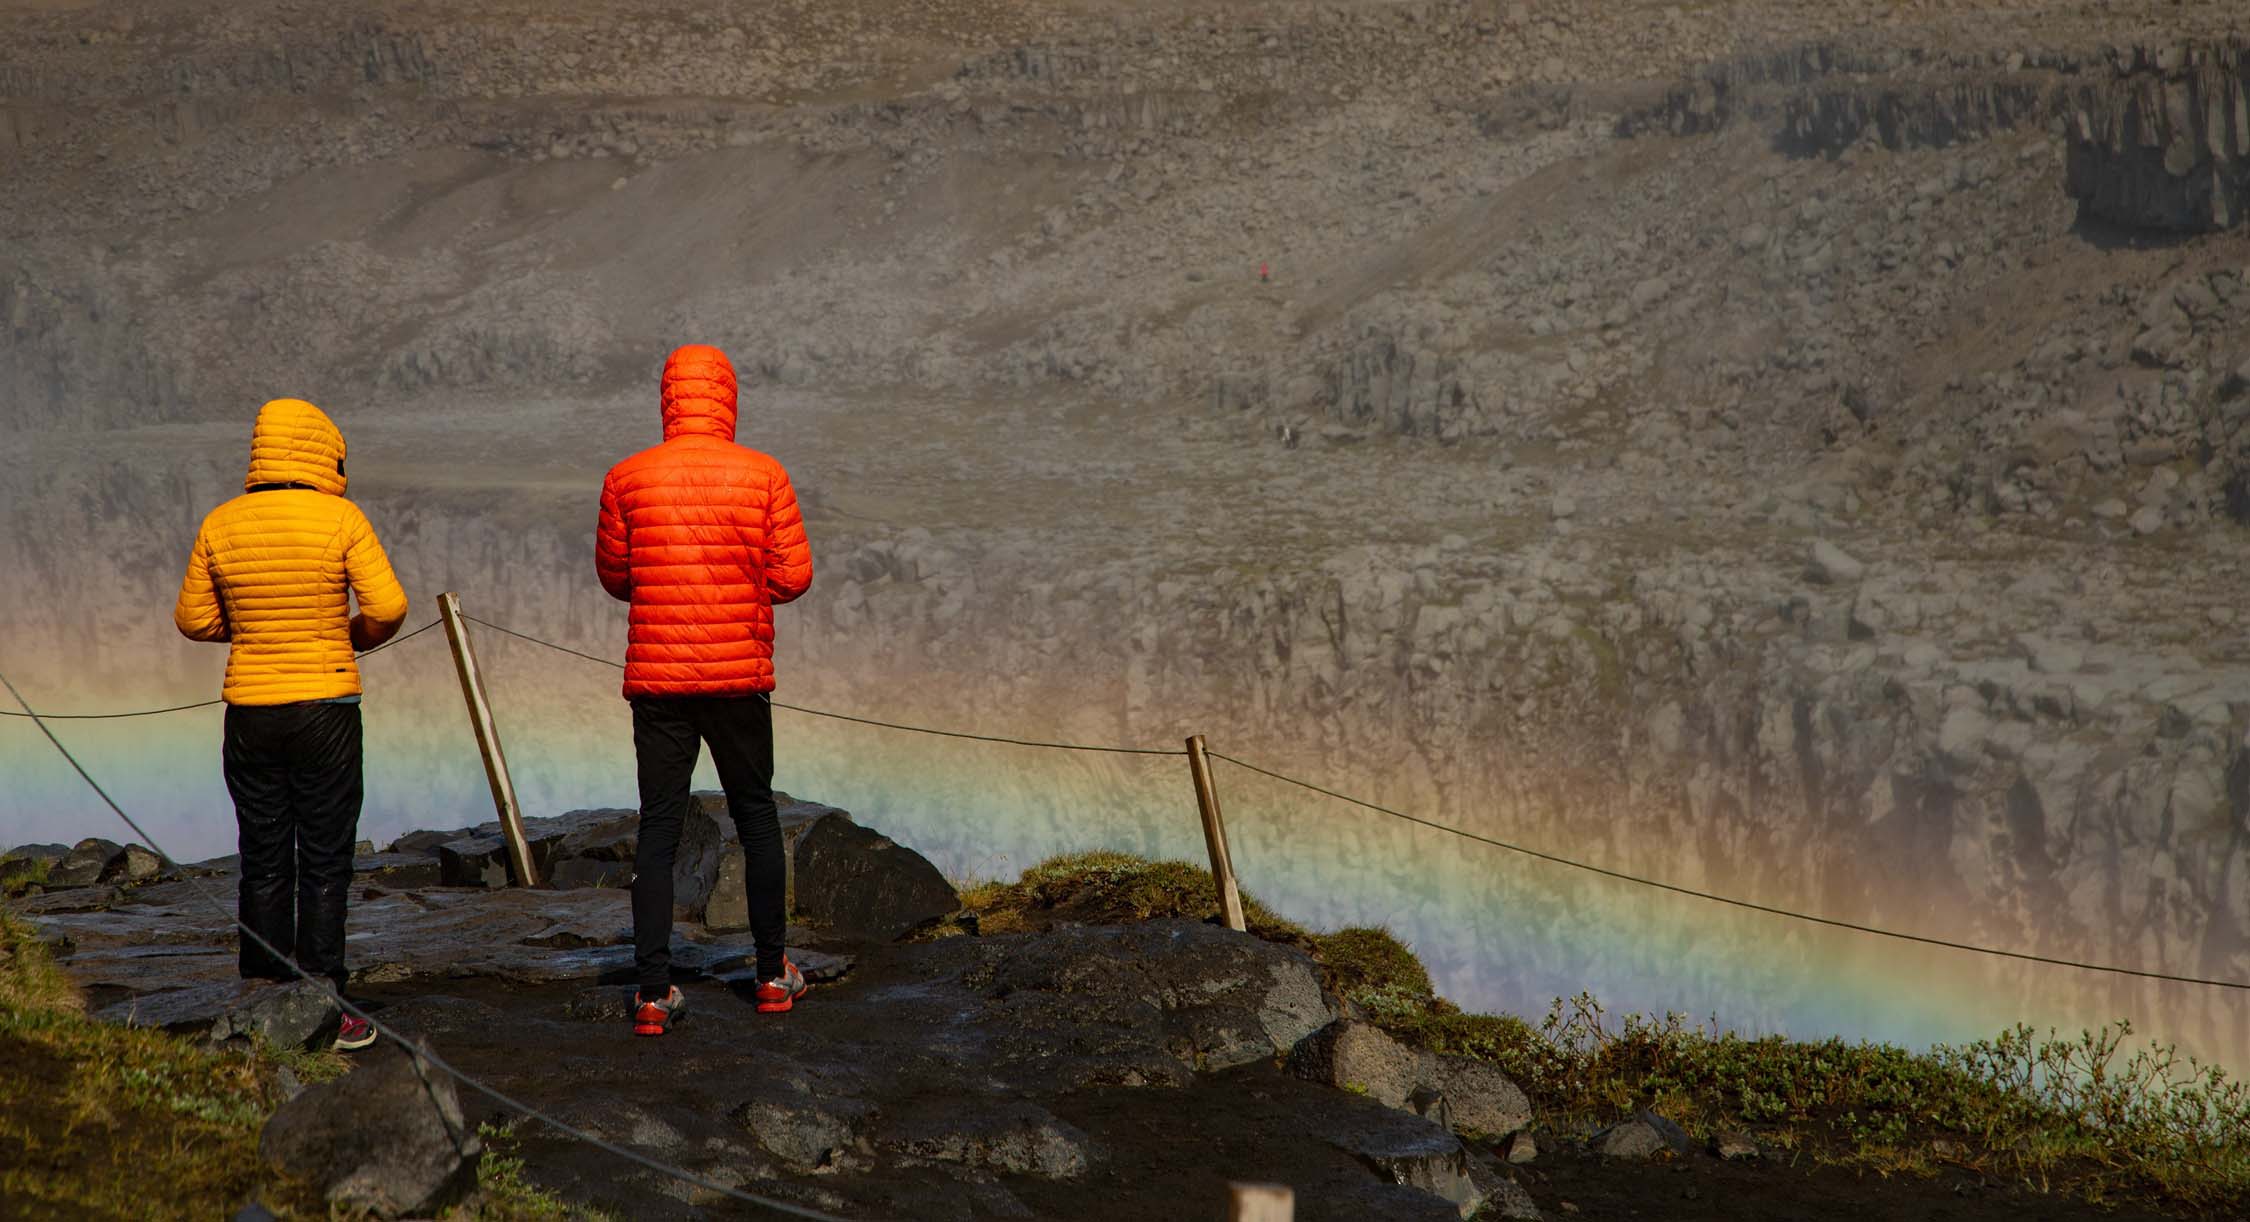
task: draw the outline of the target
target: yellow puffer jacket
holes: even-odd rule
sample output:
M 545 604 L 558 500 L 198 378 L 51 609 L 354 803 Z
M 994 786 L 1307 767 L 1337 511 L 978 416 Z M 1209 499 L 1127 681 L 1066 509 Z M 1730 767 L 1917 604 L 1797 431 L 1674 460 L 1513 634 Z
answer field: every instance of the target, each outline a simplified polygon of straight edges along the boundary
M 229 705 L 263 706 L 355 696 L 362 690 L 354 654 L 392 637 L 407 616 L 408 602 L 368 519 L 345 497 L 345 439 L 327 416 L 311 403 L 283 398 L 263 405 L 255 425 L 246 492 L 213 510 L 201 525 L 175 609 L 175 625 L 191 640 L 232 642 L 223 694 Z M 352 616 L 346 593 L 357 597 L 360 614 Z

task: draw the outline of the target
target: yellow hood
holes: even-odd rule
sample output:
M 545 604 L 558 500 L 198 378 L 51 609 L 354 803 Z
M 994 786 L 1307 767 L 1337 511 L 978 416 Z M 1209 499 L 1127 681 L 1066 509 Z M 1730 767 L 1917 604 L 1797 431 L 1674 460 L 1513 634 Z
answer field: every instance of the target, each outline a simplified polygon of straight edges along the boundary
M 331 420 L 315 405 L 298 399 L 276 399 L 263 405 L 254 428 L 246 489 L 268 484 L 301 484 L 330 495 L 343 495 L 347 483 L 343 468 L 347 450 L 343 436 Z

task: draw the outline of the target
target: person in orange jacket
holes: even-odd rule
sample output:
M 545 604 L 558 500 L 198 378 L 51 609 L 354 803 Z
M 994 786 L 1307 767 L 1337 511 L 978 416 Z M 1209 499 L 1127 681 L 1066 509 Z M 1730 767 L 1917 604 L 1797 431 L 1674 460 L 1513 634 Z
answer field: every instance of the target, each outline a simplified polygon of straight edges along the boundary
M 736 444 L 737 385 L 733 367 L 718 348 L 688 344 L 670 353 L 660 382 L 664 441 L 623 460 L 608 472 L 601 491 L 595 555 L 598 576 L 607 593 L 631 604 L 624 694 L 631 706 L 641 803 L 632 896 L 639 989 L 633 1012 L 635 1034 L 661 1036 L 685 1000 L 670 978 L 674 862 L 689 803 L 691 778 L 701 745 L 708 742 L 746 858 L 746 889 L 757 956 L 755 1009 L 768 1013 L 788 1012 L 805 989 L 805 979 L 784 953 L 786 864 L 772 787 L 773 606 L 796 599 L 808 589 L 814 567 L 801 513 L 786 470 L 769 455 Z
M 245 492 L 211 511 L 200 527 L 175 607 L 175 626 L 190 640 L 229 643 L 222 770 L 236 809 L 240 858 L 240 920 L 307 973 L 345 985 L 345 917 L 362 796 L 361 683 L 354 651 L 377 647 L 397 633 L 409 604 L 368 519 L 344 494 L 346 446 L 340 431 L 318 407 L 300 400 L 279 398 L 262 406 L 254 428 Z M 239 972 L 245 979 L 295 979 L 289 966 L 244 936 L 239 949 Z M 336 1046 L 355 1049 L 375 1042 L 369 1023 L 346 1016 Z

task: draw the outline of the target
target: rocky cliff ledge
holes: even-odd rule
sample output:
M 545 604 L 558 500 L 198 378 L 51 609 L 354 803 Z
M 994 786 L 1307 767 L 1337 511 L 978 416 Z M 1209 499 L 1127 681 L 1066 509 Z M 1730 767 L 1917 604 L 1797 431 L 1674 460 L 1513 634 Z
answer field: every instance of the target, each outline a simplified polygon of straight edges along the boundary
M 1100 852 L 1054 862 L 962 898 L 923 857 L 830 807 L 783 798 L 795 894 L 790 951 L 817 986 L 807 1004 L 781 1020 L 751 1010 L 739 864 L 719 795 L 701 795 L 683 844 L 675 963 L 691 1007 L 661 1042 L 627 1036 L 631 922 L 617 867 L 633 855 L 633 815 L 600 809 L 532 821 L 531 840 L 550 887 L 510 888 L 489 827 L 411 834 L 357 862 L 352 992 L 387 1025 L 482 1080 L 600 1138 L 713 1183 L 853 1218 L 1220 1217 L 1228 1180 L 1291 1184 L 1301 1219 L 1621 1217 L 1660 1202 L 1674 1218 L 1733 1218 L 1752 1199 L 1792 1216 L 1927 1217 L 1939 1201 L 1960 1217 L 2157 1217 L 2023 1194 L 1978 1174 L 1864 1179 L 1832 1163 L 1785 1176 L 1763 1155 L 1789 1144 L 1778 1130 L 1722 1128 L 1696 1138 L 1653 1110 L 1595 1122 L 1535 1101 L 1493 1063 L 1510 1039 L 1542 1040 L 1517 1020 L 1463 1015 L 1433 996 L 1414 956 L 1380 930 L 1311 935 L 1251 901 L 1249 935 L 1183 916 L 1207 902 L 1209 880 L 1194 868 Z M 322 1049 L 337 1031 L 338 1008 L 311 986 L 234 981 L 232 929 L 208 899 L 229 893 L 231 860 L 175 869 L 139 849 L 90 840 L 0 853 L 0 881 L 103 1021 L 164 1029 L 213 1048 Z M 463 1199 L 490 1216 L 477 1171 L 490 1104 L 397 1047 L 360 1054 L 345 1077 L 303 1089 L 281 1058 L 281 1107 L 265 1122 L 259 1156 L 276 1174 L 339 1207 L 380 1217 L 427 1216 Z M 578 1203 L 634 1218 L 728 1216 L 741 1202 L 599 1153 L 558 1132 L 526 1124 L 513 1133 L 530 1178 Z M 1625 1113 L 1666 1071 L 1635 1062 L 1596 1111 Z M 1807 1051 L 1882 1061 L 1908 1054 L 1834 1044 Z M 1553 1093 L 1556 1064 L 1533 1059 L 1528 1079 Z M 1630 1024 L 1615 1049 L 1644 1045 Z M 1651 1047 L 1687 1048 L 1678 1030 Z

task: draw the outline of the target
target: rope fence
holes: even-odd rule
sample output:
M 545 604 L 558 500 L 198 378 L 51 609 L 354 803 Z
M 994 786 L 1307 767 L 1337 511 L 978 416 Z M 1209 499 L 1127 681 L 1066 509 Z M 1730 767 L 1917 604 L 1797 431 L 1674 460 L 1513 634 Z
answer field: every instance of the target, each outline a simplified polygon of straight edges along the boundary
M 1537 860 L 1621 882 L 1786 919 L 1873 936 L 1968 953 L 2076 970 L 2220 989 L 2250 991 L 2250 983 L 2055 957 L 1894 930 L 1733 897 L 1589 863 L 1481 834 L 1378 804 L 1220 752 L 1208 751 L 1208 758 L 1360 809 Z M 773 707 L 813 717 L 942 738 L 1079 753 L 1187 757 L 1195 764 L 1205 754 L 1199 735 L 1184 750 L 1070 743 L 984 734 L 907 724 L 768 700 Z M 1199 770 L 1198 793 L 1222 893 L 1232 888 L 1233 877 L 1207 776 Z M 465 612 L 460 618 L 510 638 L 621 671 L 624 663 L 556 643 Z M 128 718 L 221 704 L 210 702 L 120 713 L 56 715 L 9 711 L 0 715 L 28 717 L 43 724 L 46 720 Z M 437 628 L 442 621 L 434 621 L 356 656 L 364 658 Z
M 1164 749 L 1076 744 L 997 736 L 911 725 L 795 705 L 768 699 L 773 707 L 816 717 L 899 731 L 979 742 L 1075 752 L 1179 757 L 1187 754 L 1186 749 Z M 463 615 L 464 619 L 507 636 L 616 669 L 624 670 L 626 664 L 547 641 L 471 615 Z
M 1620 882 L 1815 925 L 1962 952 L 2076 970 L 2221 989 L 2250 991 L 2249 983 L 2065 959 L 1892 930 L 1746 900 L 1595 865 L 1460 828 L 1362 799 L 1204 746 L 1202 735 L 1190 737 L 1184 750 L 1079 744 L 982 734 L 900 723 L 777 702 L 773 706 L 809 716 L 951 739 L 1084 753 L 1188 757 L 1193 772 L 1219 896 L 1230 926 L 1242 929 L 1232 865 L 1209 768 L 1211 760 L 1354 807 L 1477 843 Z M 198 879 L 182 873 L 199 896 L 250 940 L 289 966 L 299 979 L 318 988 L 342 1012 L 368 1022 L 381 1036 L 465 1087 L 562 1135 L 693 1187 L 763 1209 L 822 1222 L 848 1222 L 840 1217 L 716 1182 L 572 1126 L 455 1067 L 345 998 L 329 981 L 309 975 L 246 924 Z M 122 719 L 157 715 L 222 704 L 216 701 L 113 713 L 47 714 L 36 711 L 2 672 L 0 684 L 22 709 L 0 711 L 0 715 L 30 720 L 93 793 L 169 866 L 177 868 L 176 860 L 106 790 L 53 731 L 50 721 Z M 474 616 L 460 614 L 462 620 L 521 641 L 612 668 L 624 669 L 620 662 L 572 648 Z M 442 625 L 441 618 L 354 656 L 364 658 L 414 639 Z M 465 641 L 455 641 L 456 659 L 473 672 Z M 512 804 L 502 812 L 504 823 L 514 814 Z
M 26 711 L 0 710 L 0 716 L 23 719 L 54 721 L 67 720 L 113 720 L 146 717 L 219 706 L 225 703 L 222 698 L 204 701 L 142 710 L 118 712 L 66 714 L 48 713 L 36 714 Z M 415 638 L 440 626 L 440 621 L 433 621 L 369 649 L 354 654 L 355 660 L 361 660 Z

